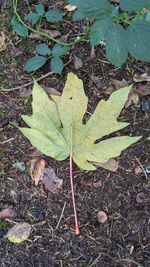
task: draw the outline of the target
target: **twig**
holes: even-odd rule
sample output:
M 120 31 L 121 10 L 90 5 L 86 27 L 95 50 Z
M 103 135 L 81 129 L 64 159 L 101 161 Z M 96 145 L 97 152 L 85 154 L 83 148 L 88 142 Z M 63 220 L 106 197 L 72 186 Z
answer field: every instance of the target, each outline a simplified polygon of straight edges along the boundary
M 33 80 L 23 85 L 15 87 L 11 87 L 13 88 L 7 89 L 3 88 L 2 91 L 8 92 L 17 90 L 21 89 L 25 87 L 27 87 L 33 84 Z M 42 77 L 37 78 L 36 81 L 38 82 L 49 76 L 53 74 L 53 72 L 50 72 L 46 73 L 47 74 L 40 76 Z
M 62 211 L 60 215 L 60 217 L 55 229 L 57 230 L 60 224 L 61 220 L 63 216 L 66 205 L 67 202 L 65 201 Z
M 146 172 L 144 168 L 138 158 L 135 156 L 135 158 L 139 164 L 143 171 L 147 180 L 148 180 L 148 177 Z
M 135 264 L 136 265 L 139 267 L 144 267 L 144 266 L 135 261 L 130 259 L 127 259 L 123 258 L 125 259 L 120 259 L 116 260 L 116 263 L 122 262 L 126 262 Z

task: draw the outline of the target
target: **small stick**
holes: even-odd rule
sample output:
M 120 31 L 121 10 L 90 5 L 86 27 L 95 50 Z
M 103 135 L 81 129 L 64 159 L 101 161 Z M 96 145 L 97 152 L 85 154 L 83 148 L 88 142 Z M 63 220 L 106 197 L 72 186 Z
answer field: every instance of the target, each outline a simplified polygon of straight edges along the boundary
M 147 180 L 148 180 L 148 177 L 146 172 L 144 168 L 138 158 L 135 156 L 135 158 L 139 164 L 143 171 Z
M 21 89 L 25 87 L 27 87 L 33 84 L 33 81 L 31 81 L 23 85 L 15 87 L 13 87 L 9 89 L 7 89 L 3 88 L 2 91 L 4 91 L 8 92 L 17 90 Z M 47 73 L 44 75 L 43 75 L 35 80 L 37 81 L 37 82 L 42 80 L 47 77 L 53 74 L 53 72 L 49 72 Z
M 64 213 L 66 205 L 67 202 L 65 201 L 62 211 L 60 215 L 60 217 L 55 229 L 56 230 L 57 230 L 59 226 Z

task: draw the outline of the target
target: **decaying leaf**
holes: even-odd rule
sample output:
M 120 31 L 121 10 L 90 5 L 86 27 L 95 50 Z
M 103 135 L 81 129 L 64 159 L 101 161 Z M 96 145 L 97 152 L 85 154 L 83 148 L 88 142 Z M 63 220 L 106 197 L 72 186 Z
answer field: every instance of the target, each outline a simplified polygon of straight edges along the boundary
M 135 92 L 136 91 L 132 89 L 130 93 L 129 94 L 128 98 L 125 104 L 126 109 L 128 107 L 132 104 L 134 104 L 136 107 L 139 103 L 139 95 Z
M 38 185 L 39 181 L 43 179 L 43 176 L 45 171 L 45 167 L 46 163 L 44 159 L 36 158 L 37 159 L 32 159 L 30 163 L 30 166 L 29 173 L 32 179 L 35 183 L 35 185 Z
M 134 170 L 135 175 L 138 175 L 142 173 L 143 171 L 141 167 L 139 166 L 137 166 Z
M 74 11 L 77 7 L 74 5 L 68 4 L 70 5 L 67 5 L 64 7 L 66 10 L 70 12 Z
M 61 96 L 51 96 L 51 100 L 35 80 L 33 90 L 33 100 L 32 104 L 33 112 L 32 116 L 21 116 L 30 128 L 19 128 L 22 132 L 30 141 L 32 145 L 36 147 L 44 154 L 58 160 L 63 160 L 71 156 L 76 164 L 82 169 L 87 170 L 95 170 L 96 168 L 91 162 L 101 163 L 105 163 L 111 158 L 119 156 L 122 150 L 123 150 L 140 139 L 140 137 L 120 136 L 107 139 L 97 143 L 95 141 L 114 132 L 122 129 L 128 125 L 128 123 L 117 121 L 117 118 L 122 110 L 130 92 L 131 86 L 126 87 L 116 91 L 111 95 L 107 101 L 101 100 L 98 105 L 94 113 L 87 122 L 85 125 L 82 121 L 87 108 L 88 100 L 84 93 L 83 84 L 81 80 L 77 78 L 74 74 L 69 73 L 65 87 Z
M 144 192 L 141 192 L 137 194 L 136 199 L 137 203 L 141 203 L 146 202 L 147 198 L 146 200 L 146 194 L 145 196 Z
M 55 173 L 53 169 L 54 168 L 49 167 L 45 169 L 44 175 L 42 181 L 42 182 L 45 186 L 45 188 L 49 191 L 53 192 L 57 191 L 57 190 L 62 188 L 63 180 L 58 178 Z
M 56 95 L 57 96 L 61 96 L 61 93 L 54 88 L 53 87 L 49 87 L 42 85 L 41 87 L 49 94 Z
M 128 82 L 124 79 L 120 80 L 115 79 L 111 79 L 111 81 L 112 85 L 116 88 L 115 89 L 119 90 L 118 89 L 128 86 Z
M 14 243 L 20 243 L 26 240 L 29 236 L 32 228 L 30 224 L 25 222 L 21 223 L 18 223 L 15 225 L 10 229 L 9 230 L 6 237 L 8 238 L 8 240 Z
M 149 82 L 150 80 L 150 75 L 149 77 L 147 73 L 144 73 L 140 75 L 136 74 L 135 74 L 133 78 L 134 82 L 141 82 L 145 81 Z
M 61 35 L 60 31 L 56 30 L 54 30 L 42 29 L 41 31 L 50 35 L 54 38 L 60 36 L 61 36 Z
M 11 206 L 10 206 L 6 208 L 1 211 L 0 212 L 0 219 L 6 219 L 13 218 L 15 214 L 14 208 Z
M 107 221 L 107 216 L 105 212 L 103 211 L 99 211 L 97 214 L 97 216 L 98 222 L 103 224 L 104 223 Z
M 140 96 L 145 96 L 150 95 L 150 85 L 146 84 L 147 85 L 141 85 L 134 89 L 135 93 L 136 93 Z
M 105 163 L 101 164 L 95 164 L 107 170 L 114 172 L 116 172 L 118 168 L 118 161 L 114 160 L 115 159 L 111 159 L 109 160 Z
M 1 30 L 0 35 L 0 52 L 4 51 L 6 49 L 6 45 L 5 41 L 6 39 L 5 35 Z
M 75 55 L 74 55 L 73 59 L 74 63 L 74 66 L 76 70 L 81 68 L 83 65 L 83 63 L 81 59 Z

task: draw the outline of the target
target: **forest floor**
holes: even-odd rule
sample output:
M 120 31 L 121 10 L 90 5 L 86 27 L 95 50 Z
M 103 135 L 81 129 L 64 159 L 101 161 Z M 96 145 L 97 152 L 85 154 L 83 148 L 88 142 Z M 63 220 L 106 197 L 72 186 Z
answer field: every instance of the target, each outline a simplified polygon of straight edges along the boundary
M 0 16 L 0 22 L 6 38 L 6 49 L 0 53 L 0 77 L 1 89 L 12 88 L 9 92 L 0 90 L 0 210 L 12 206 L 15 212 L 12 219 L 0 219 L 0 267 L 7 267 L 111 267 L 150 267 L 149 234 L 148 230 L 150 223 L 150 207 L 149 203 L 150 187 L 150 182 L 146 168 L 150 167 L 150 147 L 149 142 L 143 139 L 123 152 L 118 159 L 118 169 L 114 172 L 98 167 L 96 171 L 83 171 L 73 164 L 73 170 L 77 210 L 80 227 L 80 233 L 77 237 L 74 232 L 74 220 L 69 175 L 69 160 L 61 162 L 42 156 L 55 171 L 59 178 L 63 179 L 63 188 L 55 193 L 48 192 L 41 183 L 36 187 L 28 173 L 29 161 L 38 155 L 36 150 L 14 125 L 25 125 L 21 118 L 21 114 L 31 114 L 31 93 L 32 85 L 25 87 L 23 85 L 32 81 L 32 76 L 38 78 L 50 71 L 48 65 L 34 75 L 23 72 L 23 66 L 28 58 L 34 54 L 34 45 L 40 41 L 32 40 L 24 40 L 13 33 L 10 22 L 13 14 L 12 7 L 8 0 L 7 5 Z M 61 75 L 50 75 L 46 78 L 41 80 L 40 84 L 57 89 L 61 93 L 68 73 L 73 72 L 83 80 L 85 92 L 89 100 L 88 111 L 92 114 L 99 100 L 108 98 L 111 93 L 122 79 L 130 83 L 134 83 L 133 78 L 135 74 L 140 75 L 144 73 L 150 74 L 150 65 L 146 63 L 141 63 L 130 57 L 121 69 L 116 68 L 109 63 L 105 56 L 104 49 L 100 47 L 95 48 L 96 57 L 91 59 L 91 50 L 89 42 L 85 42 L 76 46 L 72 51 L 70 57 L 65 59 L 68 63 Z M 150 113 L 143 108 L 145 102 L 150 100 L 150 96 L 141 95 L 137 104 L 132 104 L 123 110 L 120 117 L 123 121 L 130 122 L 129 126 L 120 132 L 122 134 L 147 136 L 150 132 Z M 8 230 L 15 222 L 27 222 L 34 226 L 28 240 L 20 244 L 13 244 L 5 237 Z M 98 211 L 104 211 L 107 215 L 107 221 L 103 224 L 98 222 L 97 217 Z M 82 68 L 77 69 L 74 63 L 74 55 L 78 56 L 83 64 Z M 79 26 L 65 22 L 64 26 L 69 24 L 74 34 L 78 34 Z M 25 168 L 21 170 L 14 167 L 13 163 L 22 163 Z M 21 90 L 14 90 L 13 87 L 22 85 Z M 134 87 L 140 87 L 142 83 L 136 83 Z M 56 1 L 49 1 L 49 4 Z

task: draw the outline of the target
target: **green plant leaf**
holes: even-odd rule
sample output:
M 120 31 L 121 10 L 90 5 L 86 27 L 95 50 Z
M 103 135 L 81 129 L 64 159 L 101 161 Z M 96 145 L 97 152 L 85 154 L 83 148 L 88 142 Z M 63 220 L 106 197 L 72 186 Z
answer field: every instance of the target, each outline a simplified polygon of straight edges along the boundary
M 39 56 L 35 56 L 31 58 L 26 62 L 26 63 L 24 67 L 24 70 L 28 72 L 29 72 L 35 71 L 40 68 L 45 64 L 47 59 L 45 58 L 47 57 Z
M 91 0 L 80 0 L 78 1 L 68 1 L 71 2 L 69 3 L 77 6 L 80 17 L 84 18 L 95 19 L 101 19 L 108 14 L 111 13 L 111 5 L 108 0 L 93 0 L 91 3 Z M 78 16 L 77 17 L 78 19 Z
M 39 16 L 43 16 L 45 12 L 45 8 L 43 4 L 39 3 L 41 4 L 36 5 L 35 8 L 35 9 Z
M 36 52 L 39 54 L 44 56 L 49 55 L 51 54 L 51 50 L 48 46 L 47 44 L 44 43 L 36 45 Z
M 28 35 L 28 29 L 25 27 L 20 23 L 15 19 L 17 18 L 13 18 L 12 22 L 10 23 L 12 23 L 12 27 L 15 32 L 20 36 L 23 37 L 27 37 Z
M 137 20 L 136 20 L 127 28 L 126 35 L 126 42 L 127 48 L 130 54 L 136 58 L 136 59 L 144 61 L 150 61 L 150 51 L 149 47 L 150 41 L 150 23 L 145 21 L 146 20 L 139 19 Z
M 145 7 L 150 7 L 150 0 L 120 0 L 120 6 L 122 10 L 131 12 L 132 11 L 141 11 L 144 7 L 147 8 Z
M 49 22 L 58 22 L 62 21 L 62 12 L 58 11 L 60 10 L 55 9 L 51 9 L 45 13 L 46 20 Z
M 150 140 L 150 137 L 148 137 L 147 140 Z
M 29 21 L 33 24 L 31 25 L 34 25 L 39 21 L 40 17 L 37 13 L 31 12 L 26 16 L 23 18 L 27 21 Z
M 63 70 L 64 66 L 62 59 L 60 57 L 56 57 L 56 56 L 52 58 L 51 61 L 51 69 L 54 73 L 59 74 L 61 74 L 62 70 Z
M 29 236 L 32 228 L 30 224 L 25 222 L 21 223 L 18 223 L 15 225 L 10 229 L 9 230 L 6 237 L 8 238 L 8 240 L 14 243 L 18 244 L 26 240 Z
M 106 39 L 106 56 L 111 63 L 118 67 L 121 67 L 122 65 L 126 60 L 128 55 L 126 47 L 125 32 L 124 28 L 120 25 L 116 24 L 118 25 L 114 25 L 108 32 Z
M 139 140 L 140 137 L 132 137 L 126 136 L 109 138 L 109 139 L 95 143 L 96 140 L 99 140 L 104 137 L 127 126 L 129 123 L 122 122 L 118 122 L 117 118 L 122 110 L 130 92 L 131 86 L 123 88 L 114 92 L 107 101 L 101 100 L 98 105 L 94 113 L 84 125 L 82 121 L 87 108 L 88 99 L 85 95 L 82 81 L 73 74 L 71 72 L 68 76 L 63 92 L 61 96 L 51 96 L 53 99 L 49 99 L 47 95 L 41 87 L 35 82 L 33 89 L 33 99 L 32 106 L 33 112 L 32 116 L 24 116 L 22 117 L 30 128 L 20 128 L 23 134 L 29 139 L 32 144 L 38 148 L 41 152 L 58 160 L 64 160 L 70 155 L 72 155 L 74 161 L 81 169 L 90 170 L 94 170 L 95 166 L 91 162 L 102 163 L 107 162 L 110 158 L 119 156 L 122 150 Z
M 100 41 L 103 39 L 104 40 L 109 29 L 110 27 L 111 29 L 112 23 L 112 17 L 108 16 L 106 18 L 99 20 L 98 20 L 93 24 L 91 28 L 90 39 L 91 45 L 94 46 L 100 44 Z
M 68 47 L 60 45 L 61 44 L 55 44 L 52 50 L 52 55 L 58 57 L 60 57 L 66 55 L 68 53 L 69 49 Z

